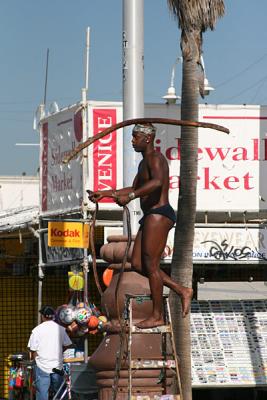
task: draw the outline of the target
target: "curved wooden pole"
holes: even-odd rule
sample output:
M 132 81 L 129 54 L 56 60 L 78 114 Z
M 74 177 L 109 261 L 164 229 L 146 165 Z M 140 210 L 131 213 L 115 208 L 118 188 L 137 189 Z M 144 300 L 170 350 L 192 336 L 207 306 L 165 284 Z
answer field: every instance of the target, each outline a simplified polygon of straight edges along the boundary
M 119 123 L 113 125 L 92 137 L 88 138 L 87 140 L 76 147 L 63 161 L 63 163 L 67 163 L 71 160 L 81 151 L 96 141 L 109 134 L 112 132 L 124 127 L 135 124 L 153 123 L 182 126 L 208 128 L 220 131 L 229 134 L 230 130 L 222 126 L 216 124 L 208 123 L 194 121 L 180 120 L 163 118 L 151 117 L 146 118 L 137 118 L 123 121 Z

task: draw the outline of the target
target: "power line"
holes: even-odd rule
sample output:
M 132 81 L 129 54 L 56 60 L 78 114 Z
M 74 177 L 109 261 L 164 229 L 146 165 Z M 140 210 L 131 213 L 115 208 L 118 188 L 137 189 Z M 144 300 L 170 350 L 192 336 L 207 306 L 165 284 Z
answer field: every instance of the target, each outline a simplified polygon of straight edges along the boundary
M 252 102 L 256 101 L 256 99 L 260 92 L 263 88 L 266 83 L 266 80 L 263 84 L 259 84 L 257 88 L 256 92 L 250 101 L 250 103 L 254 103 Z
M 264 76 L 264 77 L 259 80 L 248 87 L 244 89 L 238 93 L 232 96 L 225 99 L 224 102 L 226 102 L 240 96 L 241 95 L 246 92 L 258 85 L 262 82 L 263 82 L 267 79 L 267 75 Z
M 259 58 L 259 59 L 252 63 L 248 66 L 236 74 L 234 75 L 230 78 L 229 79 L 222 82 L 217 85 L 216 84 L 216 89 L 231 82 L 246 72 L 251 68 L 263 60 L 267 55 L 267 53 L 264 54 L 264 55 Z

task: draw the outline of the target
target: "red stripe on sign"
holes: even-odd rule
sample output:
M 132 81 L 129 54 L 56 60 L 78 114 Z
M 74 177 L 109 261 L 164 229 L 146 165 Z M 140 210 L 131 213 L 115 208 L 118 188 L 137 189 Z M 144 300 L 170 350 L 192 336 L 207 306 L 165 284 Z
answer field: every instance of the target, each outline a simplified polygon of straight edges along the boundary
M 261 116 L 263 117 L 253 116 L 203 116 L 203 119 L 218 119 L 235 120 L 267 120 L 267 117 Z
M 117 146 L 116 131 L 115 131 L 93 143 L 93 154 L 94 176 L 94 191 L 99 190 L 105 190 L 116 189 L 117 183 Z M 117 123 L 116 118 L 116 109 L 93 109 L 93 135 L 95 135 L 112 125 Z M 114 201 L 110 198 L 102 199 L 102 202 L 110 203 Z
M 47 209 L 47 202 L 48 182 L 48 124 L 47 122 L 42 125 L 42 211 L 46 211 Z

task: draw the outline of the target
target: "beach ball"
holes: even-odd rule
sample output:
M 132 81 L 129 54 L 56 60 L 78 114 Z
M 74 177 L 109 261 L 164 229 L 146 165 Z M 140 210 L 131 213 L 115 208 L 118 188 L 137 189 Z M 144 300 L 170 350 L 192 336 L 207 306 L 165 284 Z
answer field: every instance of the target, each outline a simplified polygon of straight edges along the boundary
M 75 311 L 73 307 L 64 305 L 60 307 L 57 312 L 57 316 L 60 322 L 66 325 L 68 325 L 72 323 L 75 319 Z
M 85 308 L 85 303 L 83 302 L 81 302 L 77 304 L 76 307 L 77 308 Z
M 98 317 L 98 320 L 104 323 L 107 323 L 107 317 L 103 315 L 102 315 Z
M 113 270 L 108 268 L 107 267 L 103 273 L 103 274 L 102 278 L 105 285 L 107 287 L 109 286 L 113 276 Z
M 92 314 L 91 310 L 87 308 L 83 307 L 84 308 L 78 308 L 76 311 L 76 318 L 75 318 L 78 323 L 82 325 L 85 324 L 87 324 L 89 319 Z
M 91 315 L 89 319 L 87 324 L 90 330 L 91 329 L 96 329 L 99 323 L 99 319 L 96 316 L 92 315 Z

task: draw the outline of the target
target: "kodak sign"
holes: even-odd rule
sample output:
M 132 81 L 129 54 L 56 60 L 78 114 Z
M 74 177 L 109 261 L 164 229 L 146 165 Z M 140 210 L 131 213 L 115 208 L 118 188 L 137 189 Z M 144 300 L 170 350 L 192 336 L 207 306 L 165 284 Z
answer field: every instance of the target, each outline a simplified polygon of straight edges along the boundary
M 48 224 L 48 246 L 53 247 L 58 247 L 81 248 L 87 248 L 89 245 L 89 224 L 85 224 L 81 222 L 68 222 L 64 221 L 60 222 L 49 221 Z

